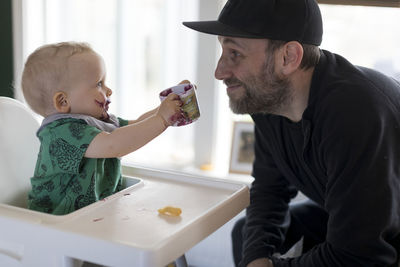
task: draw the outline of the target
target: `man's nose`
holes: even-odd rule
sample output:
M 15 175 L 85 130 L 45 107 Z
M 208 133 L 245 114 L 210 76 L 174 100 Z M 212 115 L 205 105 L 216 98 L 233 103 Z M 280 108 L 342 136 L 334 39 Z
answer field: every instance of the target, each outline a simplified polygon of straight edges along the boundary
M 223 80 L 230 77 L 230 72 L 228 67 L 224 59 L 221 57 L 218 62 L 216 67 L 215 72 L 214 74 L 216 79 L 221 80 Z

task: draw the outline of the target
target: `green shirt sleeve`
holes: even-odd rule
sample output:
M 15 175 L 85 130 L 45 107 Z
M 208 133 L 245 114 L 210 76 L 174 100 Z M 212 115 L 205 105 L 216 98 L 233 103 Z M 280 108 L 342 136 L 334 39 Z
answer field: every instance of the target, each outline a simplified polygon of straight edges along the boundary
M 125 126 L 129 124 L 129 121 L 121 118 L 119 116 L 118 118 L 120 126 L 121 127 Z

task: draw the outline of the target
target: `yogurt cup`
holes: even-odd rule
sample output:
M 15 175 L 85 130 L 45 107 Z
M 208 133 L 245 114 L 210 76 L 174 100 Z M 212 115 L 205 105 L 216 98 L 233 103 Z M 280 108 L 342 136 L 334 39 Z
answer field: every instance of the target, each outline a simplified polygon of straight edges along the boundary
M 159 97 L 162 102 L 170 93 L 174 93 L 178 95 L 183 103 L 181 108 L 184 116 L 171 126 L 181 126 L 189 124 L 197 120 L 200 116 L 200 112 L 197 100 L 195 85 L 188 83 L 180 84 L 164 90 L 160 92 Z

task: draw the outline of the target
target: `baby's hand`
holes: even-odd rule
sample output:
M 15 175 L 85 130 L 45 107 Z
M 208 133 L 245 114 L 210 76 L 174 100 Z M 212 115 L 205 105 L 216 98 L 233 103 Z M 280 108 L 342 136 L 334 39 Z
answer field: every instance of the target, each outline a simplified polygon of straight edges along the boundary
M 177 94 L 172 93 L 167 96 L 167 98 L 162 101 L 157 111 L 156 115 L 160 116 L 163 120 L 166 127 L 173 125 L 175 122 L 182 118 L 183 115 L 181 110 L 182 102 Z

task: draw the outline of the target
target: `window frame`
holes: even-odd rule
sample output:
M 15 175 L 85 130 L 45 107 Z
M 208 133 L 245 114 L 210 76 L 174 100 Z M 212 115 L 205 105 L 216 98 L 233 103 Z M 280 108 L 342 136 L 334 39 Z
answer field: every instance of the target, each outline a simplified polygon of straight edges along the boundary
M 400 7 L 400 0 L 383 0 L 385 1 L 379 0 L 317 0 L 318 3 L 321 4 L 343 5 L 352 5 L 367 6 L 388 7 Z

